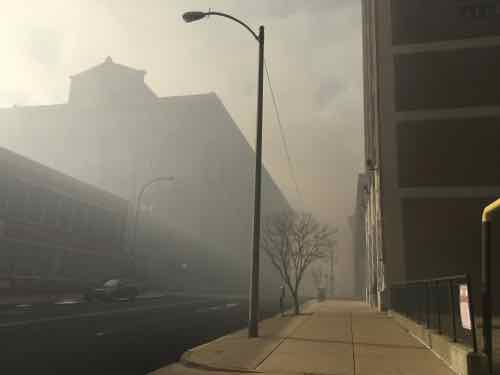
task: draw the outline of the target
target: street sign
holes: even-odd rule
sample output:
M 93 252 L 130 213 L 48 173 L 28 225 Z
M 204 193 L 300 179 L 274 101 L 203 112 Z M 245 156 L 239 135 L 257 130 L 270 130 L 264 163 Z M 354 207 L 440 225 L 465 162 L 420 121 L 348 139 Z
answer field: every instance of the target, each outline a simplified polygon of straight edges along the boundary
M 470 314 L 470 308 L 469 303 L 470 305 L 469 297 L 468 288 L 466 284 L 461 284 L 459 288 L 460 313 L 462 326 L 464 329 L 471 330 L 472 326 Z

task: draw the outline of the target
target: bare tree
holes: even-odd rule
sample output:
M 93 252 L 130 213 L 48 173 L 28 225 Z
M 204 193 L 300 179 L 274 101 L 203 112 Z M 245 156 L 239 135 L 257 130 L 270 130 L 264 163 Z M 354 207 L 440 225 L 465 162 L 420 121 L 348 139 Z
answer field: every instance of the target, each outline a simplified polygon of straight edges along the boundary
M 272 263 L 279 272 L 282 279 L 287 286 L 293 298 L 295 314 L 299 314 L 299 301 L 298 290 L 306 269 L 316 260 L 323 259 L 329 255 L 328 251 L 334 246 L 334 237 L 337 232 L 326 225 L 322 225 L 309 213 L 284 212 L 268 216 L 264 221 L 262 240 L 262 246 Z

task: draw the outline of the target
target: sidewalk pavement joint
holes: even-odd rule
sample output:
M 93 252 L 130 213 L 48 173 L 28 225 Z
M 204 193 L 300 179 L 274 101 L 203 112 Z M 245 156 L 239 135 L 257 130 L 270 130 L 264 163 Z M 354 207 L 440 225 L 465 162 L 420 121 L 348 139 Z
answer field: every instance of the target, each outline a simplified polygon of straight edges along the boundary
M 357 374 L 356 367 L 356 358 L 355 347 L 356 346 L 352 345 L 352 351 L 353 369 L 353 373 L 356 374 Z M 350 318 L 349 322 L 350 324 L 350 328 L 352 340 L 353 344 L 354 342 L 354 335 L 353 324 L 353 320 L 352 313 L 350 313 Z
M 277 346 L 257 365 L 257 368 L 271 356 L 283 343 L 288 337 L 283 337 Z M 304 319 L 298 326 L 294 328 L 290 335 L 291 336 L 302 326 L 308 321 L 308 319 Z M 312 314 L 303 314 L 305 315 L 312 316 Z

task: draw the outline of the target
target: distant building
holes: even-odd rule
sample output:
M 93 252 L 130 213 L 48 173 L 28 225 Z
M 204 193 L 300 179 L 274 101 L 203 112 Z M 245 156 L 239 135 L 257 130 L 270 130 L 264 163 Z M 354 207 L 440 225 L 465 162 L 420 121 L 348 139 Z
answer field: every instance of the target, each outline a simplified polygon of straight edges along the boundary
M 476 289 L 479 281 L 480 257 L 480 216 L 483 205 L 500 196 L 500 68 L 500 6 L 498 1 L 446 0 L 363 0 L 364 91 L 365 95 L 365 136 L 368 182 L 367 237 L 376 238 L 375 249 L 377 260 L 372 271 L 378 276 L 378 288 L 373 292 L 376 299 L 386 294 L 386 287 L 397 281 L 470 273 Z M 499 265 L 500 255 L 496 254 L 493 261 Z M 494 233 L 500 232 L 496 223 Z
M 0 293 L 15 293 L 23 291 L 43 291 L 66 290 L 79 288 L 99 282 L 106 278 L 124 276 L 130 263 L 124 247 L 128 204 L 125 200 L 53 170 L 6 149 L 0 147 Z
M 163 277 L 167 277 L 186 263 L 188 271 L 194 268 L 185 259 L 188 250 L 179 250 L 181 246 L 165 246 L 166 237 L 171 240 L 183 238 L 183 243 L 198 244 L 200 253 L 217 254 L 229 266 L 239 270 L 233 280 L 225 280 L 226 285 L 233 287 L 247 282 L 249 274 L 253 210 L 253 190 L 255 154 L 219 98 L 214 93 L 173 97 L 158 97 L 144 82 L 145 72 L 115 63 L 108 57 L 103 63 L 72 76 L 68 103 L 44 106 L 20 107 L 0 109 L 0 123 L 9 147 L 44 163 L 108 190 L 134 203 L 141 187 L 152 178 L 173 176 L 174 180 L 155 184 L 145 193 L 140 217 L 136 251 L 146 257 Z M 288 202 L 265 168 L 263 172 L 263 215 L 289 208 Z M 263 253 L 262 257 L 265 274 L 276 277 Z M 152 219 L 156 223 L 157 237 L 154 241 L 150 232 Z M 168 261 L 152 260 L 157 254 L 164 254 Z M 166 274 L 165 263 L 176 269 Z M 190 261 L 206 263 L 193 255 Z M 194 280 L 201 288 L 204 282 Z

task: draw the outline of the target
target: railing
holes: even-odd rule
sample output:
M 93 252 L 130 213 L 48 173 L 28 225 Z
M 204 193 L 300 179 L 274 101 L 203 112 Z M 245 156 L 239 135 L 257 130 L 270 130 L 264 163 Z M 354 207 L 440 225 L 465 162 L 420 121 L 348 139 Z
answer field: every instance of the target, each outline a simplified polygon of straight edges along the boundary
M 440 334 L 447 335 L 453 342 L 460 342 L 473 347 L 474 351 L 477 352 L 477 344 L 475 318 L 469 275 L 458 275 L 456 276 L 412 281 L 394 284 L 391 288 L 391 309 Z M 467 285 L 469 306 L 468 312 L 472 326 L 470 330 L 463 327 L 461 322 L 460 301 L 460 285 Z

